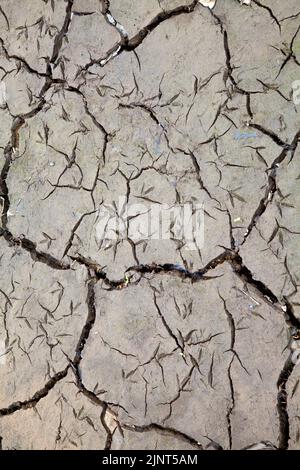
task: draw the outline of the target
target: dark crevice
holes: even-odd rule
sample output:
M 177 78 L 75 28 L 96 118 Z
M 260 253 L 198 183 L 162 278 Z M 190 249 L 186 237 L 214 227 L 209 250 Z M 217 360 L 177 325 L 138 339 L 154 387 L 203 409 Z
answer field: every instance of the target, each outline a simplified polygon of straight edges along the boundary
M 197 180 L 199 184 L 201 190 L 204 190 L 207 195 L 208 195 L 210 199 L 214 200 L 218 204 L 220 205 L 219 201 L 212 196 L 210 192 L 204 184 L 201 176 L 201 172 L 199 164 L 196 157 L 192 151 L 190 151 L 189 154 L 191 159 L 197 176 Z
M 74 357 L 72 363 L 77 370 L 82 359 L 82 353 L 94 324 L 96 319 L 95 294 L 95 279 L 91 278 L 88 282 L 88 290 L 86 302 L 87 306 L 88 312 L 87 318 L 80 335 L 76 348 Z
M 67 263 L 61 261 L 56 258 L 48 253 L 37 250 L 36 243 L 30 240 L 24 236 L 21 236 L 17 238 L 12 235 L 10 231 L 6 230 L 3 230 L 2 233 L 3 238 L 7 241 L 10 246 L 20 247 L 29 253 L 31 257 L 34 261 L 39 262 L 45 264 L 51 268 L 59 270 L 66 270 L 70 269 L 70 265 Z
M 102 425 L 105 430 L 107 434 L 104 450 L 110 450 L 111 448 L 113 438 L 113 434 L 110 429 L 106 423 L 105 419 L 108 407 L 109 406 L 105 403 L 102 408 L 101 415 L 100 413 L 100 418 Z
M 174 341 L 176 345 L 181 351 L 183 353 L 184 353 L 184 349 L 183 347 L 178 340 L 178 339 L 174 333 L 173 332 L 166 320 L 159 306 L 158 307 L 157 299 L 155 291 L 153 291 L 153 296 L 154 304 L 158 313 L 159 316 L 165 328 L 169 335 Z
M 292 373 L 295 366 L 290 356 L 286 361 L 278 379 L 277 384 L 278 389 L 277 402 L 277 407 L 279 418 L 279 444 L 278 446 L 280 450 L 287 450 L 289 446 L 290 432 L 289 417 L 287 407 L 287 400 L 288 396 L 286 388 L 287 382 Z
M 233 356 L 229 365 L 227 372 L 230 389 L 230 398 L 231 402 L 229 406 L 226 414 L 228 431 L 229 444 L 229 448 L 231 451 L 232 447 L 232 441 L 233 443 L 232 434 L 232 428 L 231 417 L 235 404 L 235 396 L 233 382 L 231 374 L 231 368 L 234 358 Z
M 72 246 L 75 235 L 77 230 L 80 226 L 85 217 L 91 215 L 97 211 L 90 211 L 92 212 L 85 213 L 81 216 L 74 226 L 71 231 L 71 234 L 66 245 L 62 258 L 67 255 Z
M 110 280 L 104 270 L 95 262 L 78 254 L 69 258 L 87 268 L 89 276 L 87 283 L 87 317 L 80 334 L 76 347 L 73 359 L 68 358 L 69 364 L 65 369 L 56 373 L 29 400 L 14 402 L 6 408 L 0 409 L 0 416 L 10 415 L 16 411 L 32 408 L 54 388 L 56 384 L 66 377 L 70 368 L 74 371 L 78 390 L 93 402 L 102 407 L 100 419 L 107 435 L 105 449 L 111 449 L 114 433 L 106 423 L 106 413 L 113 413 L 116 418 L 116 426 L 131 431 L 140 433 L 152 431 L 179 439 L 198 449 L 202 449 L 202 445 L 189 435 L 173 428 L 156 423 L 152 423 L 140 426 L 119 422 L 111 407 L 119 406 L 99 399 L 97 394 L 85 388 L 82 382 L 80 367 L 83 352 L 96 319 L 95 286 L 99 280 L 111 290 L 122 289 L 137 283 L 141 280 L 134 280 L 131 273 L 148 274 L 164 274 L 178 277 L 193 282 L 218 278 L 219 276 L 206 276 L 207 272 L 216 268 L 226 262 L 230 264 L 234 272 L 245 284 L 253 287 L 267 303 L 281 309 L 284 313 L 285 320 L 291 331 L 300 330 L 300 320 L 296 317 L 293 306 L 285 296 L 280 300 L 265 283 L 256 279 L 244 262 L 237 249 L 232 233 L 233 227 L 229 212 L 231 249 L 224 248 L 223 252 L 213 259 L 204 267 L 193 272 L 177 264 L 167 263 L 139 264 L 136 256 L 134 243 L 130 240 L 137 265 L 127 269 L 120 280 Z M 10 168 L 14 160 L 14 154 L 19 146 L 19 130 L 27 120 L 37 115 L 46 105 L 45 94 L 53 84 L 63 85 L 65 90 L 77 93 L 83 100 L 85 112 L 103 136 L 102 158 L 105 165 L 107 146 L 112 136 L 97 119 L 91 111 L 84 94 L 78 88 L 66 86 L 66 81 L 52 78 L 52 69 L 57 65 L 60 52 L 71 23 L 73 0 L 68 0 L 66 7 L 66 12 L 62 28 L 55 37 L 51 58 L 46 59 L 46 72 L 40 72 L 30 66 L 25 59 L 16 55 L 10 55 L 1 37 L 0 42 L 5 58 L 16 62 L 18 69 L 22 67 L 29 73 L 38 78 L 44 78 L 45 82 L 39 95 L 39 102 L 31 111 L 13 118 L 10 140 L 4 149 L 4 162 L 0 174 L 0 194 L 2 201 L 2 226 L 0 233 L 10 246 L 19 247 L 28 252 L 33 260 L 44 264 L 53 269 L 62 270 L 72 269 L 70 264 L 61 261 L 49 254 L 37 249 L 37 244 L 24 236 L 15 237 L 8 229 L 8 214 L 10 206 L 9 190 L 7 183 Z M 261 124 L 252 123 L 253 113 L 251 106 L 251 95 L 264 92 L 242 90 L 233 75 L 235 68 L 232 64 L 232 56 L 229 46 L 228 34 L 220 18 L 211 12 L 221 28 L 223 36 L 227 77 L 231 83 L 229 93 L 234 92 L 244 95 L 246 99 L 246 109 L 251 121 L 249 125 L 269 138 L 283 150 L 267 171 L 268 179 L 265 193 L 252 217 L 242 243 L 244 243 L 259 219 L 263 215 L 278 189 L 276 180 L 278 167 L 290 154 L 290 162 L 294 157 L 299 142 L 300 132 L 298 132 L 290 144 L 285 142 L 273 131 L 265 128 Z M 82 70 L 86 71 L 94 65 L 104 66 L 109 60 L 125 51 L 134 51 L 155 28 L 165 21 L 176 16 L 193 12 L 199 1 L 195 0 L 192 3 L 161 12 L 146 26 L 130 39 L 120 32 L 117 22 L 109 11 L 109 1 L 101 1 L 103 8 L 102 12 L 108 23 L 114 26 L 120 34 L 121 39 L 106 55 L 103 59 L 91 60 Z M 278 380 L 277 408 L 279 417 L 279 449 L 286 450 L 289 445 L 289 420 L 287 402 L 287 383 L 295 366 L 290 355 L 285 363 Z M 233 316 L 227 308 L 226 302 L 220 294 L 231 332 L 230 349 L 233 355 L 227 371 L 230 388 L 231 402 L 226 414 L 230 450 L 232 446 L 232 434 L 231 417 L 235 404 L 235 396 L 231 368 L 235 357 L 239 358 L 234 348 L 235 344 L 236 328 Z M 141 108 L 149 115 L 154 123 L 162 127 L 170 150 L 174 151 L 170 145 L 165 130 L 151 107 L 143 103 L 130 103 L 119 107 Z M 154 289 L 154 304 L 166 330 L 183 355 L 184 348 L 168 324 L 157 302 L 156 294 Z M 190 150 L 187 154 L 191 157 L 200 187 L 212 199 L 219 203 L 204 185 L 200 173 L 200 167 L 196 157 Z M 292 39 L 289 49 L 278 75 L 292 58 L 299 65 L 293 49 L 295 40 L 300 30 L 300 25 Z M 73 228 L 63 256 L 67 255 L 72 245 L 75 234 L 84 217 L 96 211 L 82 215 Z M 197 365 L 194 364 L 182 383 L 175 398 L 169 403 L 171 416 L 172 405 L 180 396 Z M 253 0 L 256 5 L 267 10 L 281 31 L 281 26 L 271 8 Z M 220 106 L 211 127 L 215 124 L 230 98 Z M 211 362 L 209 383 L 213 389 L 213 378 L 214 352 Z M 223 333 L 217 333 L 204 340 L 189 345 L 204 343 Z M 6 14 L 0 6 L 0 13 L 4 16 L 8 30 L 9 24 Z M 91 193 L 94 191 L 99 174 L 99 165 Z M 130 179 L 127 179 L 127 200 L 130 194 Z M 8 337 L 5 310 L 4 315 L 4 326 Z M 216 142 L 215 136 L 204 143 Z M 278 91 L 286 101 L 291 101 Z M 0 290 L 9 303 L 9 298 Z M 236 127 L 233 120 L 225 116 Z M 2 446 L 2 437 L 0 437 L 0 450 Z M 260 81 L 265 88 L 269 87 Z M 157 359 L 155 354 L 152 359 Z
M 10 30 L 10 26 L 8 18 L 4 10 L 0 4 L 0 11 L 4 18 L 6 23 L 7 28 L 8 32 Z
M 75 261 L 80 264 L 86 266 L 86 267 L 89 271 L 93 273 L 97 280 L 102 280 L 109 288 L 109 290 L 119 289 L 125 287 L 126 284 L 124 279 L 116 280 L 118 281 L 110 280 L 107 275 L 101 268 L 97 263 L 79 254 L 75 256 L 68 256 L 74 261 Z
M 176 264 L 167 263 L 163 264 L 155 264 L 157 263 L 134 266 L 127 269 L 127 272 L 132 271 L 138 272 L 142 274 L 148 274 L 146 273 L 157 274 L 164 274 L 175 275 L 184 279 L 189 279 L 193 282 L 197 282 L 203 280 L 207 280 L 214 279 L 220 276 L 204 276 L 207 272 L 214 269 L 225 262 L 225 261 L 229 261 L 235 257 L 235 253 L 228 249 L 223 252 L 219 255 L 210 261 L 202 268 L 198 270 L 193 272 L 189 271 L 183 267 Z
M 47 78 L 48 74 L 44 72 L 40 72 L 35 69 L 29 65 L 25 59 L 21 57 L 14 54 L 10 55 L 6 47 L 2 38 L 0 36 L 0 44 L 4 53 L 5 58 L 9 61 L 13 60 L 16 62 L 21 64 L 26 71 L 30 74 L 34 75 L 39 78 Z
M 289 46 L 289 51 L 287 52 L 281 50 L 281 52 L 283 52 L 285 56 L 285 58 L 283 62 L 280 67 L 280 68 L 276 77 L 276 79 L 279 77 L 283 69 L 284 69 L 291 59 L 298 65 L 300 65 L 297 60 L 293 49 L 296 38 L 300 30 L 300 25 L 299 25 L 291 40 L 291 42 Z
M 288 150 L 290 149 L 290 145 L 282 140 L 276 133 L 271 130 L 268 129 L 263 127 L 262 125 L 254 123 L 251 123 L 250 126 L 258 130 L 262 133 L 268 137 L 273 140 L 273 142 L 277 144 L 278 146 L 282 147 L 286 150 Z
M 50 391 L 54 388 L 56 384 L 67 376 L 70 366 L 75 372 L 79 382 L 81 382 L 79 368 L 82 358 L 82 353 L 88 339 L 96 318 L 95 297 L 95 291 L 94 289 L 96 280 L 94 278 L 90 278 L 88 282 L 88 289 L 86 301 L 88 312 L 87 318 L 80 335 L 75 351 L 74 356 L 72 361 L 65 353 L 65 355 L 70 363 L 61 371 L 55 374 L 48 381 L 43 388 L 38 391 L 29 400 L 15 402 L 7 407 L 0 410 L 0 416 L 6 416 L 22 409 L 24 410 L 35 407 L 38 402 L 43 398 L 47 396 Z
M 103 400 L 98 397 L 97 393 L 86 388 L 79 373 L 78 367 L 73 366 L 72 369 L 75 375 L 76 385 L 80 393 L 81 393 L 86 397 L 94 404 L 101 407 L 100 421 L 106 433 L 106 440 L 104 450 L 110 450 L 113 441 L 113 437 L 114 431 L 111 430 L 106 421 L 106 416 L 108 412 L 114 419 L 116 427 L 120 430 L 121 434 L 123 435 L 122 427 L 118 419 L 118 415 L 113 409 L 113 407 L 119 408 L 126 412 L 125 408 L 118 404 L 107 402 Z
M 113 135 L 106 131 L 106 130 L 103 125 L 99 122 L 95 116 L 90 110 L 87 100 L 84 94 L 80 91 L 79 87 L 77 88 L 72 86 L 68 86 L 64 88 L 67 91 L 78 94 L 82 99 L 86 114 L 90 117 L 93 123 L 101 132 L 103 136 L 103 141 L 102 154 L 103 162 L 105 165 L 106 159 L 106 155 L 107 147 L 108 143 L 113 136 Z
M 52 79 L 52 71 L 49 59 L 46 59 L 46 72 L 42 73 L 35 70 L 21 57 L 14 55 L 9 55 L 2 38 L 0 38 L 0 42 L 5 56 L 7 60 L 14 60 L 22 64 L 27 72 L 41 78 L 45 78 L 45 83 L 39 95 L 39 102 L 36 107 L 27 113 L 15 116 L 11 128 L 11 135 L 10 140 L 6 146 L 4 152 L 4 164 L 1 170 L 0 177 L 0 196 L 2 197 L 3 205 L 2 209 L 0 235 L 4 237 L 11 245 L 19 245 L 31 254 L 33 259 L 44 263 L 56 269 L 68 269 L 65 264 L 61 263 L 53 257 L 36 249 L 36 244 L 24 237 L 16 238 L 11 234 L 7 228 L 8 217 L 7 216 L 10 205 L 9 192 L 7 184 L 8 173 L 13 160 L 13 154 L 19 149 L 19 130 L 25 124 L 26 120 L 34 117 L 43 109 L 46 102 L 44 97 L 46 93 L 54 83 L 60 83 L 61 80 Z M 62 30 L 58 34 L 55 38 L 53 48 L 52 59 L 58 57 L 62 44 L 62 38 L 66 35 L 71 19 L 73 0 L 69 0 L 66 9 L 66 14 Z
M 102 5 L 102 13 L 107 23 L 115 28 L 120 36 L 121 40 L 121 44 L 122 43 L 126 44 L 128 41 L 128 35 L 126 31 L 125 31 L 123 27 L 115 18 L 112 14 L 110 10 L 110 1 L 108 0 L 100 0 L 100 1 Z
M 231 368 L 235 357 L 239 357 L 235 350 L 236 328 L 235 322 L 233 316 L 227 307 L 226 301 L 221 295 L 218 290 L 218 294 L 223 304 L 223 307 L 226 315 L 230 330 L 230 349 L 233 353 L 233 355 L 227 370 L 227 373 L 230 390 L 230 404 L 228 407 L 226 415 L 228 432 L 229 445 L 229 449 L 232 449 L 232 429 L 231 416 L 234 409 L 235 403 L 235 395 L 233 381 L 231 373 Z M 243 366 L 240 361 L 241 366 Z

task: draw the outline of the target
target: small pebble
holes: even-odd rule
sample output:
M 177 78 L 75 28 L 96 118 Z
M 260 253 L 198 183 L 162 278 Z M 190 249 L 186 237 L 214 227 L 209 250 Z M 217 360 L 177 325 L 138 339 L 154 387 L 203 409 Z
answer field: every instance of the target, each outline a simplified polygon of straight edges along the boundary
M 53 167 L 54 165 L 55 167 L 55 163 L 51 161 L 50 163 L 49 161 L 49 166 Z

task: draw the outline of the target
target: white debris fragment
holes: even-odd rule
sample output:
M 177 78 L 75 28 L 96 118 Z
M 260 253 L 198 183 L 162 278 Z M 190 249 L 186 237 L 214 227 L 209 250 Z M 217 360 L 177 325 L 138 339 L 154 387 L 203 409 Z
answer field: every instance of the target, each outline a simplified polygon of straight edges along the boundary
M 251 0 L 240 0 L 240 2 L 243 6 L 243 4 L 248 5 L 252 4 L 251 3 Z
M 209 7 L 207 8 L 213 9 L 216 3 L 216 0 L 199 0 L 199 3 L 203 5 L 205 7 Z
M 49 166 L 53 167 L 54 165 L 55 167 L 55 164 L 52 160 L 50 163 L 49 161 Z

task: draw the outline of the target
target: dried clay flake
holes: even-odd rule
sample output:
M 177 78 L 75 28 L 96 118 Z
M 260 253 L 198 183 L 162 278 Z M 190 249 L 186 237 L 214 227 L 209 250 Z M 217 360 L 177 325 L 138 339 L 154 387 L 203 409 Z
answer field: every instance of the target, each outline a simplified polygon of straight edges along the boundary
M 207 8 L 213 9 L 215 6 L 217 0 L 199 0 L 199 3 L 203 5 L 205 7 L 209 7 Z M 251 0 L 239 0 L 239 1 L 243 6 L 243 4 L 248 5 L 252 4 L 251 3 Z

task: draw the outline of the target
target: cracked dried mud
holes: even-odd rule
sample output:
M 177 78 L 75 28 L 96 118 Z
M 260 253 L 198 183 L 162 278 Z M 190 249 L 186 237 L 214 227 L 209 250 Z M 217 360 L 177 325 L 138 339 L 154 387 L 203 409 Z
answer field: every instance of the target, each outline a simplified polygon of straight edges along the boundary
M 0 0 L 0 172 L 1 221 L 0 234 L 0 442 L 3 449 L 300 449 L 300 350 L 299 191 L 300 121 L 293 86 L 300 78 L 300 16 L 298 0 L 206 1 L 170 0 Z M 98 240 L 99 209 L 115 204 L 121 196 L 127 204 L 140 204 L 144 207 L 193 203 L 204 206 L 204 243 L 193 251 L 173 234 L 169 240 L 141 239 Z

